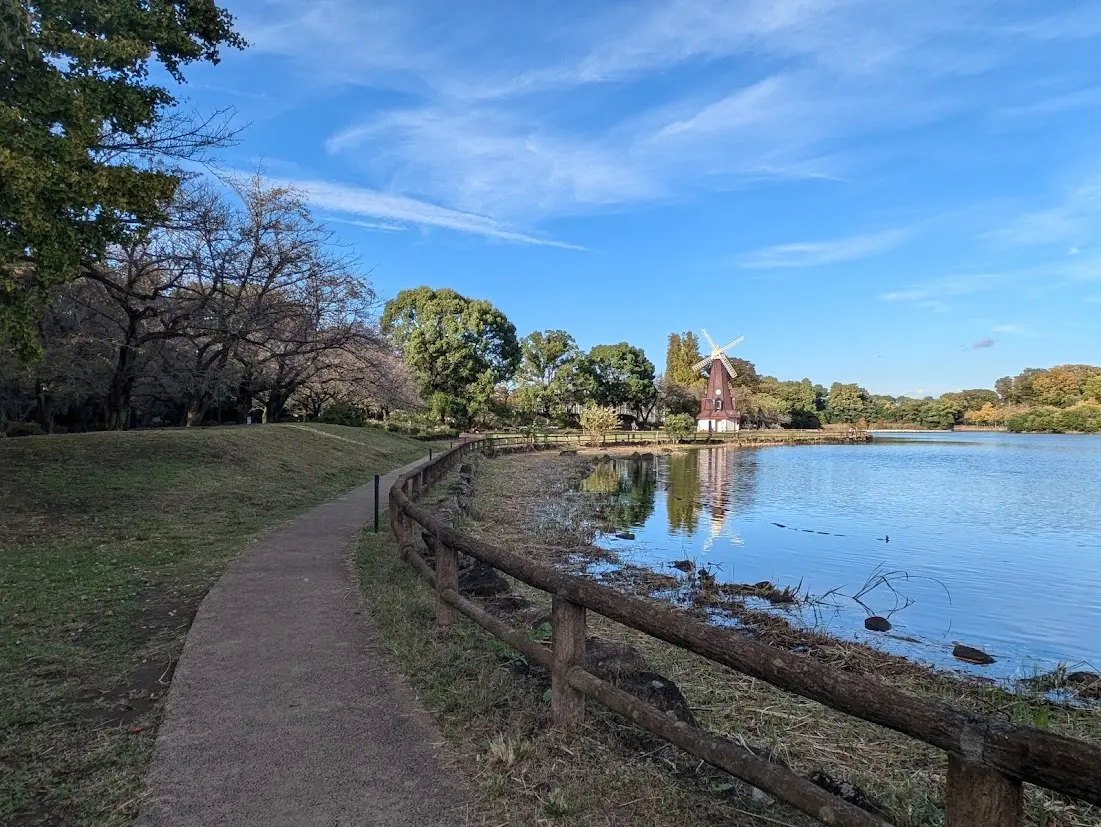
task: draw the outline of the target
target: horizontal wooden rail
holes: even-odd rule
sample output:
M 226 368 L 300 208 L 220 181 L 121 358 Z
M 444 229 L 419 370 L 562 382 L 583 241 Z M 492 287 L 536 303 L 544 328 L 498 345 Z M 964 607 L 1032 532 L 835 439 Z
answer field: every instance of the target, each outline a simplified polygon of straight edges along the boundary
M 785 767 L 760 756 L 724 738 L 712 735 L 668 716 L 579 666 L 568 669 L 566 678 L 571 687 L 697 757 L 767 792 L 789 801 L 831 827 L 891 827 L 886 822 L 833 795 Z M 441 594 L 449 605 L 534 662 L 548 669 L 554 667 L 552 650 L 488 613 L 456 591 L 448 590 Z M 436 577 L 428 564 L 409 542 L 402 547 L 403 556 L 432 586 L 436 587 Z
M 485 446 L 503 452 L 535 448 L 521 436 L 520 441 L 493 439 L 465 443 L 419 470 L 399 479 L 390 492 L 391 514 L 398 517 L 394 529 L 405 556 L 426 578 L 432 570 L 411 548 L 411 522 L 420 525 L 433 541 L 461 552 L 551 595 L 788 691 L 866 721 L 897 731 L 949 752 L 949 825 L 973 824 L 982 827 L 1005 823 L 1004 813 L 1020 811 L 1020 782 L 1028 782 L 1101 806 L 1101 746 L 1031 727 L 1018 726 L 900 690 L 875 678 L 844 673 L 805 656 L 752 641 L 726 629 L 698 622 L 675 609 L 631 596 L 472 538 L 443 523 L 407 494 L 441 478 L 466 455 Z M 772 793 L 829 824 L 869 824 L 846 812 L 836 822 L 828 809 L 799 792 L 802 788 L 787 778 L 785 793 L 740 774 L 737 761 L 723 757 L 725 748 L 711 743 L 705 751 L 701 741 L 693 754 Z M 657 734 L 691 751 L 680 739 L 679 730 L 657 722 L 606 688 L 592 683 L 574 667 L 567 670 L 569 686 L 636 720 Z M 445 592 L 449 604 L 522 652 L 531 640 L 515 638 L 511 629 L 460 596 Z M 960 820 L 966 801 L 968 820 Z M 543 646 L 536 661 L 543 663 Z

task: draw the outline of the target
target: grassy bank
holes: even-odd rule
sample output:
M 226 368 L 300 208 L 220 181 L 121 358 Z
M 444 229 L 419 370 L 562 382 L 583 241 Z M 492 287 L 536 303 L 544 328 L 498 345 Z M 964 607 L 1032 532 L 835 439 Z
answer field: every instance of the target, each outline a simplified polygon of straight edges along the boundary
M 585 726 L 577 736 L 558 737 L 550 725 L 549 676 L 463 617 L 446 635 L 434 631 L 434 594 L 412 569 L 401 561 L 389 532 L 363 535 L 357 560 L 366 599 L 390 663 L 407 679 L 436 720 L 470 780 L 484 795 L 488 825 L 560 824 L 593 827 L 705 827 L 716 824 L 745 827 L 773 824 L 804 827 L 816 823 L 785 807 L 755 799 L 749 787 L 721 774 L 594 704 L 589 704 Z M 533 602 L 526 615 L 534 618 L 549 612 L 549 600 L 537 592 L 516 587 Z
M 162 701 L 188 626 L 199 601 L 236 553 L 261 532 L 384 471 L 425 454 L 424 444 L 376 430 L 323 426 L 281 425 L 23 438 L 0 441 L 0 715 L 0 824 L 114 825 L 130 823 L 138 811 L 142 773 L 149 756 Z
M 392 655 L 422 692 L 462 756 L 475 764 L 481 786 L 516 814 L 509 823 L 520 823 L 545 802 L 548 790 L 559 789 L 576 806 L 567 823 L 671 825 L 723 819 L 734 824 L 803 823 L 780 805 L 764 806 L 745 789 L 590 705 L 590 720 L 580 741 L 558 744 L 550 733 L 538 670 L 516 665 L 498 643 L 468 627 L 457 637 L 434 639 L 428 631 L 432 611 L 427 589 L 386 554 L 368 547 L 360 558 L 363 564 L 393 567 L 387 597 L 375 600 L 375 612 L 384 628 L 393 630 Z M 854 785 L 901 827 L 935 827 L 942 824 L 946 762 L 944 753 L 898 734 L 833 711 L 590 614 L 590 633 L 635 647 L 651 669 L 678 683 L 701 726 L 777 756 L 808 778 L 825 773 L 835 781 Z M 474 519 L 462 523 L 463 530 L 548 563 L 571 568 L 586 551 L 578 513 L 565 495 L 584 473 L 585 458 L 528 453 L 480 462 L 475 479 Z M 778 622 L 761 623 L 746 615 L 748 632 L 763 642 L 797 651 L 842 671 L 871 675 L 895 687 L 1020 724 L 1043 726 L 1056 732 L 1101 742 L 1101 711 L 1053 704 L 1038 690 L 1013 692 L 979 681 L 963 681 L 873 649 Z M 1051 827 L 1098 827 L 1100 811 L 1030 787 L 1026 797 L 1029 824 Z M 512 589 L 532 603 L 507 619 L 515 627 L 529 626 L 547 611 L 547 597 L 514 583 Z M 503 739 L 525 754 L 516 771 L 503 772 L 496 756 Z M 605 581 L 645 595 L 652 582 L 628 577 Z M 616 791 L 630 790 L 630 814 L 619 814 L 600 802 L 622 803 Z M 422 668 L 423 651 L 440 663 Z M 412 621 L 402 606 L 412 606 Z

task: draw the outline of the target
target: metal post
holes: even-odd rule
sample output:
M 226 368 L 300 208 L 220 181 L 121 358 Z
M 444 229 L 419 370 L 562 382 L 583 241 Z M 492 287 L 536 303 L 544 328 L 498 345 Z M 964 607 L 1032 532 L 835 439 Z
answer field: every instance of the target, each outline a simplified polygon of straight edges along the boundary
M 379 474 L 374 474 L 374 533 L 379 534 L 379 500 L 380 478 Z
M 430 463 L 432 460 L 433 453 L 431 447 L 429 447 L 428 454 L 428 459 Z

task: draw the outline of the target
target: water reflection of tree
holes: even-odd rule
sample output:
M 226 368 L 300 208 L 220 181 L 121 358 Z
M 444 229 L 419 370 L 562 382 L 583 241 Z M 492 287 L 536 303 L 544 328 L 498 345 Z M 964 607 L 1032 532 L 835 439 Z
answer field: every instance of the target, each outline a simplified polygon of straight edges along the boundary
M 701 511 L 706 507 L 712 524 L 711 533 L 718 533 L 727 517 L 747 512 L 752 506 L 756 488 L 758 458 L 756 450 L 711 448 L 670 455 L 666 472 L 667 510 L 670 533 L 695 534 L 699 526 Z
M 609 521 L 615 528 L 622 529 L 643 525 L 655 510 L 656 484 L 656 475 L 654 463 L 648 460 L 601 462 L 591 474 L 581 482 L 580 487 L 582 491 L 604 495 L 606 499 L 606 514 Z
M 698 463 L 699 452 L 694 450 L 669 456 L 667 472 L 667 512 L 670 532 L 691 535 L 696 532 L 701 508 Z

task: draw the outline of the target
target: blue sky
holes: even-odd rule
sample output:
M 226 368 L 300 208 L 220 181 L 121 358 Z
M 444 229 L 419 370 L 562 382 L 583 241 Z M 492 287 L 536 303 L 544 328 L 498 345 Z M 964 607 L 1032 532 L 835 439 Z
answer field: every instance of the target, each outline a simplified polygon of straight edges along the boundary
M 705 327 L 723 341 L 746 335 L 736 353 L 779 378 L 858 382 L 876 392 L 920 394 L 985 385 L 1027 366 L 1101 360 L 1101 3 L 998 0 L 667 0 L 663 2 L 358 2 L 354 0 L 227 0 L 252 48 L 191 72 L 182 97 L 201 110 L 232 106 L 248 129 L 222 160 L 231 170 L 256 170 L 309 191 L 315 210 L 360 257 L 383 297 L 417 284 L 443 285 L 496 303 L 524 334 L 534 329 L 567 328 L 583 347 L 626 340 L 643 347 L 661 369 L 667 333 Z

